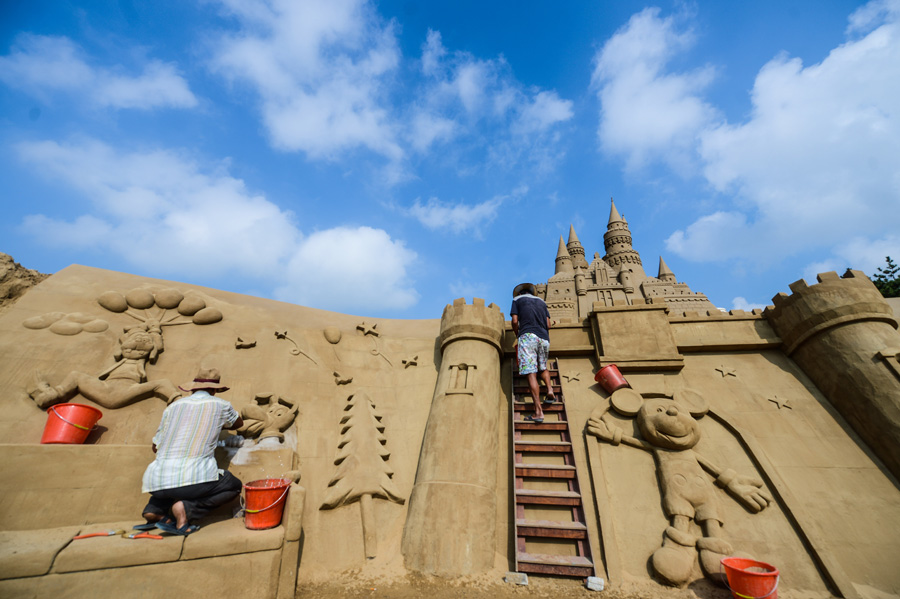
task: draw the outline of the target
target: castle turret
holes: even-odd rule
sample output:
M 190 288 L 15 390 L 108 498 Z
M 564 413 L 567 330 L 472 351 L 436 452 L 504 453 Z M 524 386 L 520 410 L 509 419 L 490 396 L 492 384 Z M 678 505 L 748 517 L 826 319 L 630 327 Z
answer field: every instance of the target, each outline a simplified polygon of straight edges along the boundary
M 849 271 L 841 278 L 833 271 L 818 275 L 818 284 L 810 286 L 803 280 L 790 284 L 791 296 L 781 293 L 773 298 L 774 308 L 767 309 L 764 314 L 783 341 L 785 353 L 792 358 L 895 476 L 900 478 L 900 338 L 897 319 L 872 282 L 861 271 Z
M 664 261 L 662 257 L 660 257 L 659 264 L 659 269 L 657 278 L 661 281 L 669 283 L 677 283 L 676 278 L 673 272 L 669 268 Z
M 566 273 L 571 273 L 574 271 L 571 257 L 565 244 L 562 237 L 560 237 L 558 251 L 555 261 L 555 274 Z
M 419 460 L 416 479 L 409 501 L 409 509 L 403 535 L 402 550 L 407 568 L 419 572 L 447 576 L 459 576 L 480 573 L 493 568 L 496 550 L 498 444 L 500 409 L 500 343 L 504 328 L 504 319 L 497 305 L 484 306 L 484 300 L 477 298 L 468 306 L 461 297 L 445 308 L 441 321 L 440 339 L 442 356 Z
M 625 269 L 635 274 L 630 277 L 639 281 L 646 277 L 639 254 L 632 247 L 632 237 L 627 222 L 619 214 L 614 203 L 611 198 L 611 208 L 607 231 L 604 235 L 604 243 L 606 254 L 603 259 L 608 264 L 618 273 Z
M 575 269 L 587 269 L 589 266 L 585 258 L 585 251 L 576 234 L 573 225 L 570 225 L 569 237 L 566 246 L 568 252 L 572 259 L 572 264 Z

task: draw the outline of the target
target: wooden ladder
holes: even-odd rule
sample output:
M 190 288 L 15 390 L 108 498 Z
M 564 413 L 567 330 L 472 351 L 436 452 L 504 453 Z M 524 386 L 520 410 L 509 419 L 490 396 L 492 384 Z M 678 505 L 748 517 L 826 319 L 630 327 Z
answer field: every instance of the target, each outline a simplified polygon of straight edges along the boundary
M 586 578 L 595 575 L 582 497 L 574 458 L 571 433 L 569 427 L 557 360 L 550 360 L 548 367 L 558 403 L 543 406 L 545 418 L 543 423 L 534 423 L 523 420 L 524 416 L 534 412 L 526 375 L 520 375 L 514 358 L 512 364 L 513 408 L 510 412 L 511 418 L 515 513 L 516 571 L 521 572 Z M 528 545 L 540 545 L 540 552 L 530 552 Z M 544 399 L 546 391 L 542 384 L 540 398 Z

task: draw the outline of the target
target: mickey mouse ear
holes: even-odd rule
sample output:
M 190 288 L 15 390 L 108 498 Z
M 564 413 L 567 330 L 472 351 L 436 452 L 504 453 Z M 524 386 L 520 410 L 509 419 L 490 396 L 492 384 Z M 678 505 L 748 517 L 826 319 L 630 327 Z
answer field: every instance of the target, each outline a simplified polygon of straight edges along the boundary
M 615 411 L 624 416 L 631 417 L 635 416 L 640 410 L 643 403 L 643 399 L 640 393 L 629 387 L 626 387 L 615 390 L 610 398 L 611 404 Z
M 689 388 L 686 388 L 675 392 L 673 399 L 681 405 L 687 408 L 692 417 L 699 418 L 707 414 L 709 407 L 708 403 L 704 397 L 697 391 Z

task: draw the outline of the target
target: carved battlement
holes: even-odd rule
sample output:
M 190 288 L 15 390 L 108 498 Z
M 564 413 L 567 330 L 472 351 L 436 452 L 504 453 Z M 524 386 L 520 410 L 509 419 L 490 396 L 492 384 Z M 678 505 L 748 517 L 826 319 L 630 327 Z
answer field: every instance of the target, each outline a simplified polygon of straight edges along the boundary
M 473 298 L 472 304 L 466 304 L 465 298 L 458 298 L 445 307 L 441 320 L 440 336 L 442 349 L 451 342 L 463 339 L 470 339 L 483 341 L 494 345 L 499 352 L 501 348 L 500 341 L 502 337 L 505 323 L 503 315 L 497 305 L 493 303 L 485 306 L 485 300 L 481 298 Z
M 842 277 L 833 271 L 817 275 L 818 284 L 810 285 L 804 280 L 799 280 L 789 285 L 792 294 L 780 293 L 773 297 L 773 305 L 765 310 L 764 314 L 784 341 L 786 350 L 789 355 L 802 343 L 816 334 L 832 327 L 853 322 L 870 321 L 880 321 L 890 324 L 894 329 L 899 327 L 891 309 L 869 278 L 862 271 L 848 270 Z
M 726 312 L 719 310 L 679 310 L 670 308 L 668 312 L 669 320 L 674 322 L 718 320 L 755 320 L 764 318 L 764 310 L 756 308 L 749 312 L 744 310 L 736 309 L 730 310 Z M 659 303 L 667 303 L 663 301 Z

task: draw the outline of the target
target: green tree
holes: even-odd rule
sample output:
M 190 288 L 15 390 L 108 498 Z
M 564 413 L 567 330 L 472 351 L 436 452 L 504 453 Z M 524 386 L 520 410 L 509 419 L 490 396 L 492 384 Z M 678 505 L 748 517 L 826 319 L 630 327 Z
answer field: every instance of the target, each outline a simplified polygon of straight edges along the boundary
M 877 272 L 873 280 L 873 282 L 885 298 L 900 297 L 900 267 L 892 260 L 890 256 L 886 256 L 886 266 L 883 268 L 877 268 Z

